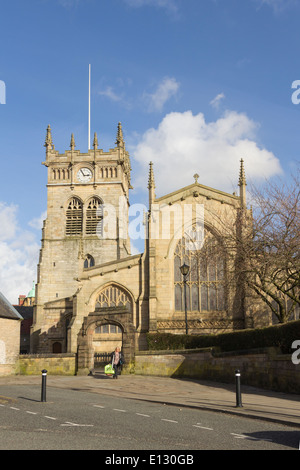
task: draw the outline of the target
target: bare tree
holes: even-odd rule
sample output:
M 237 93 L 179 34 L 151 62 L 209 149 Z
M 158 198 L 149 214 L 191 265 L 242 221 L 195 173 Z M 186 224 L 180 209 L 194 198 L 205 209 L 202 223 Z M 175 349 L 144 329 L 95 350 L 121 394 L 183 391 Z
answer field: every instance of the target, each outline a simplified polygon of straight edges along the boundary
M 300 176 L 299 172 L 291 178 L 289 183 L 280 181 L 276 182 L 267 181 L 261 188 L 251 186 L 249 193 L 252 205 L 251 210 L 242 206 L 236 211 L 232 208 L 223 209 L 218 213 L 211 211 L 209 215 L 217 229 L 214 237 L 210 232 L 206 231 L 205 242 L 200 250 L 194 250 L 189 261 L 191 268 L 191 276 L 197 277 L 201 276 L 204 282 L 203 273 L 208 273 L 211 267 L 215 266 L 220 277 L 214 279 L 218 282 L 219 291 L 223 283 L 223 292 L 231 293 L 238 292 L 232 301 L 236 302 L 235 308 L 246 312 L 246 300 L 251 303 L 255 299 L 259 298 L 267 305 L 280 323 L 284 323 L 292 319 L 296 308 L 300 306 L 300 222 L 299 212 L 300 190 Z M 224 276 L 220 275 L 224 266 Z
M 244 286 L 247 291 L 253 292 L 267 304 L 280 323 L 284 323 L 289 320 L 296 307 L 300 305 L 299 295 L 300 291 L 300 245 L 299 202 L 300 198 L 299 171 L 289 184 L 282 182 L 277 183 L 268 182 L 260 189 L 252 187 L 250 193 L 253 206 L 251 211 L 241 208 L 238 213 L 235 223 L 227 217 L 223 217 L 218 221 L 222 226 L 227 252 L 232 259 L 231 270 L 228 274 L 231 282 L 239 282 L 239 286 Z
M 295 307 L 300 305 L 299 295 L 300 291 L 300 231 L 299 202 L 300 196 L 299 173 L 291 179 L 291 184 L 269 182 L 261 189 L 253 188 L 251 192 L 253 204 L 252 232 L 242 230 L 242 235 L 238 243 L 246 269 L 245 281 L 247 285 L 257 293 L 271 309 L 281 323 L 288 321 Z

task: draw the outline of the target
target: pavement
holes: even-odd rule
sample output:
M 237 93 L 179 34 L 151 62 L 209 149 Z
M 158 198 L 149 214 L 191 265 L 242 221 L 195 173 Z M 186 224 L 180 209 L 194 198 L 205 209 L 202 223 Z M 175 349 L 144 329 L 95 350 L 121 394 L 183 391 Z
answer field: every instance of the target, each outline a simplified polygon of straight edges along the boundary
M 117 380 L 107 376 L 102 372 L 96 372 L 92 376 L 58 376 L 48 375 L 46 381 L 47 388 L 52 387 L 88 392 L 125 398 L 131 398 L 151 402 L 157 402 L 173 406 L 194 408 L 208 411 L 232 414 L 250 418 L 264 420 L 296 427 L 300 427 L 300 395 L 289 394 L 264 390 L 248 386 L 243 386 L 241 377 L 241 406 L 237 406 L 236 388 L 234 384 L 227 384 L 189 379 L 134 375 L 121 375 Z M 34 385 L 41 387 L 42 380 L 41 376 L 12 376 L 0 377 L 0 400 L 4 399 L 5 385 Z

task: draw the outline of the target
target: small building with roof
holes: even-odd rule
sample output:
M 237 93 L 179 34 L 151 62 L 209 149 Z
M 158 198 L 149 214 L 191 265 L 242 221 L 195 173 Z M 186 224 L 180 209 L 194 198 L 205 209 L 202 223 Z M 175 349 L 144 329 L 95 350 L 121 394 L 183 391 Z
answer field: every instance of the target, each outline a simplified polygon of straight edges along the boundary
M 23 319 L 21 323 L 20 349 L 20 354 L 30 354 L 30 331 L 33 321 L 33 308 L 35 301 L 35 283 L 33 280 L 33 284 L 31 289 L 27 295 L 19 295 L 19 301 L 18 305 L 14 305 L 14 307 L 17 311 L 22 317 Z
M 16 362 L 19 356 L 20 348 L 20 336 L 21 322 L 23 318 L 4 296 L 0 291 L 0 375 L 9 375 L 14 373 Z

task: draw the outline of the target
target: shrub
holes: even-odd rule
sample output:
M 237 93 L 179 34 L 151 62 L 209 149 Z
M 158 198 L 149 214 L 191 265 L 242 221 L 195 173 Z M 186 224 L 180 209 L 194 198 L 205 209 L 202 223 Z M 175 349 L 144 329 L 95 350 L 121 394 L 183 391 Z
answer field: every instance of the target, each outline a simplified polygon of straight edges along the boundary
M 292 352 L 291 346 L 294 340 L 300 340 L 300 321 L 298 320 L 283 324 L 257 329 L 249 329 L 217 334 L 218 335 L 179 335 L 168 333 L 147 333 L 148 348 L 151 350 L 166 350 L 193 349 L 211 347 L 215 347 L 224 352 L 254 349 L 269 347 L 278 347 L 284 355 Z

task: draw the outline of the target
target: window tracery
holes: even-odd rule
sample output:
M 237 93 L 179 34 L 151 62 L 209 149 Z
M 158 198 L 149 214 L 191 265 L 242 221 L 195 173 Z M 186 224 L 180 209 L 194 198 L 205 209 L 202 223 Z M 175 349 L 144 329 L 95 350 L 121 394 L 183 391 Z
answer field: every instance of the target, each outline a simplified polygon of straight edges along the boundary
M 118 325 L 112 324 L 105 324 L 95 328 L 95 333 L 98 334 L 122 334 L 122 330 Z
M 94 258 L 90 255 L 89 254 L 85 257 L 84 266 L 85 269 L 95 266 L 95 262 Z
M 193 249 L 193 243 L 188 235 L 184 236 L 178 243 L 175 249 L 174 256 L 174 278 L 175 300 L 175 311 L 184 311 L 185 307 L 184 302 L 184 281 L 179 267 L 186 263 L 190 268 L 189 273 L 186 278 L 187 310 L 199 312 L 210 311 L 220 311 L 225 310 L 226 306 L 225 293 L 225 264 L 224 253 L 217 239 L 206 228 L 204 231 L 204 241 L 201 249 Z
M 110 285 L 103 290 L 99 295 L 96 301 L 96 309 L 99 308 L 123 307 L 132 312 L 132 302 L 130 297 L 128 293 L 124 290 L 119 287 L 114 285 Z

